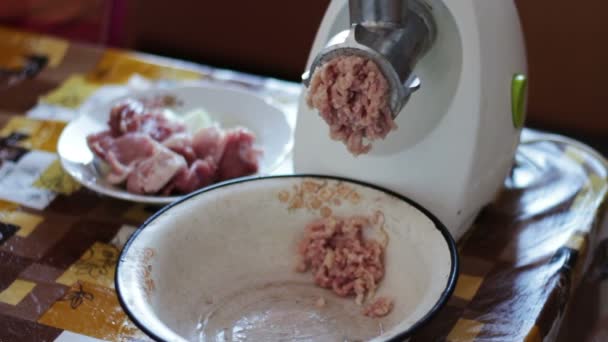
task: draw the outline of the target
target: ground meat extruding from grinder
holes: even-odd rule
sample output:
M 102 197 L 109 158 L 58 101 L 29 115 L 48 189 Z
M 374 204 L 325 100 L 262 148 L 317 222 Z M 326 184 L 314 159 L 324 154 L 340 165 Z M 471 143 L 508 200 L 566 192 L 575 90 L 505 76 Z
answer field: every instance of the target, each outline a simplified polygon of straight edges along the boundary
M 306 234 L 299 245 L 300 263 L 296 270 L 300 272 L 312 271 L 315 283 L 324 288 L 330 289 L 341 297 L 356 296 L 357 304 L 362 304 L 366 297 L 371 297 L 375 292 L 379 283 L 384 275 L 384 247 L 377 241 L 364 238 L 363 230 L 371 226 L 370 220 L 364 217 L 339 218 L 335 217 L 330 217 L 314 221 L 306 227 Z M 371 310 L 377 312 L 380 310 Z
M 309 106 L 318 110 L 320 115 L 329 126 L 331 138 L 345 143 L 349 151 L 355 155 L 366 154 L 371 148 L 371 143 L 365 144 L 363 138 L 371 141 L 385 138 L 389 132 L 397 128 L 396 124 L 393 119 L 389 103 L 389 84 L 375 62 L 362 57 L 354 56 L 339 56 L 324 64 L 313 73 L 307 100 Z

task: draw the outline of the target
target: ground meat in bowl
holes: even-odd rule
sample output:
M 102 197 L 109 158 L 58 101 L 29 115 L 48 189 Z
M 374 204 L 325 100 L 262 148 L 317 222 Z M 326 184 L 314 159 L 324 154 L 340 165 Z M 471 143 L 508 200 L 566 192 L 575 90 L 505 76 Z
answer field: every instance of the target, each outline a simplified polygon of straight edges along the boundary
M 390 298 L 383 297 L 378 298 L 372 303 L 367 306 L 363 309 L 363 314 L 368 317 L 377 318 L 383 317 L 389 314 L 393 307 L 393 302 Z
M 315 71 L 311 80 L 307 100 L 309 107 L 317 109 L 320 115 L 330 127 L 330 135 L 332 139 L 342 141 L 353 155 L 358 155 L 368 153 L 372 147 L 370 142 L 365 144 L 364 139 L 371 141 L 385 138 L 389 132 L 397 128 L 393 118 L 389 102 L 390 85 L 374 61 L 359 56 L 352 55 L 335 57 L 324 64 Z
M 384 256 L 385 245 L 374 239 L 365 238 L 364 230 L 373 227 L 372 220 L 362 216 L 343 218 L 333 216 L 314 221 L 306 227 L 305 235 L 298 246 L 299 250 L 300 261 L 297 267 L 298 272 L 312 271 L 314 282 L 319 286 L 331 290 L 339 296 L 344 297 L 354 296 L 359 305 L 374 295 L 379 283 L 385 275 Z M 377 304 L 378 308 L 365 309 L 364 313 L 372 317 L 380 317 L 389 313 L 391 308 L 386 309 L 386 305 Z

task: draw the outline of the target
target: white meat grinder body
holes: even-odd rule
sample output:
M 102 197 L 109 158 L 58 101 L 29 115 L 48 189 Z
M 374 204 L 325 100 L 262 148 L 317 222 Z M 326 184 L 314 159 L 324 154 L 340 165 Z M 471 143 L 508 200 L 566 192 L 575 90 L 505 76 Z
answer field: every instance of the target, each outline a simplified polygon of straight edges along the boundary
M 388 134 L 385 140 L 375 141 L 369 154 L 355 157 L 348 152 L 343 143 L 330 139 L 328 126 L 314 109 L 310 109 L 306 103 L 307 88 L 303 90 L 299 105 L 294 148 L 294 172 L 299 173 L 318 173 L 357 179 L 385 187 L 408 197 L 426 207 L 444 223 L 457 240 L 470 228 L 481 208 L 490 202 L 501 187 L 512 166 L 525 114 L 526 80 L 526 66 L 525 49 L 517 10 L 512 0 L 424 0 L 431 7 L 437 30 L 435 43 L 415 67 L 414 73 L 422 82 L 421 88 L 413 94 L 396 119 L 399 129 Z M 318 54 L 336 34 L 350 28 L 348 0 L 332 0 L 327 10 L 316 37 L 307 64 L 307 71 Z

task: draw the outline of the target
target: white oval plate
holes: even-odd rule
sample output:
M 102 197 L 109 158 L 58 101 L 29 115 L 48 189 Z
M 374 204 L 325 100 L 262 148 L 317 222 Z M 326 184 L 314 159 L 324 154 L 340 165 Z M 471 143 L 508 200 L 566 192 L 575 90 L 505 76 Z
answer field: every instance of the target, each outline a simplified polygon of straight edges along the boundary
M 285 117 L 285 113 L 267 99 L 259 96 L 252 92 L 234 87 L 211 84 L 199 84 L 166 89 L 157 89 L 131 94 L 127 96 L 151 96 L 165 94 L 174 96 L 181 102 L 180 111 L 187 111 L 199 108 L 205 109 L 213 119 L 225 128 L 243 126 L 251 130 L 256 136 L 256 146 L 263 150 L 258 174 L 249 177 L 269 174 L 285 160 L 293 145 L 293 132 Z M 151 196 L 132 194 L 125 189 L 106 182 L 94 165 L 94 155 L 87 145 L 86 138 L 89 134 L 106 130 L 111 106 L 124 97 L 85 111 L 65 128 L 60 137 L 58 144 L 58 153 L 63 167 L 73 178 L 84 186 L 98 193 L 111 197 L 139 203 L 163 205 L 173 202 L 183 196 Z

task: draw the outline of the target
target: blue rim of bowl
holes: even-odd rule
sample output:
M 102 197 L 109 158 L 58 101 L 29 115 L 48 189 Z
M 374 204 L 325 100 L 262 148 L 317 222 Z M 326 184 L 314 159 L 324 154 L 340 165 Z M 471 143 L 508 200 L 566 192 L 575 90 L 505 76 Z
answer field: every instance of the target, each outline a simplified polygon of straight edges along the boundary
M 121 251 L 117 265 L 114 279 L 117 296 L 121 306 L 133 323 L 153 340 L 161 342 L 166 342 L 141 323 L 131 311 L 121 295 L 122 291 L 118 280 L 122 264 L 127 252 L 140 233 L 153 221 L 171 208 L 202 194 L 233 185 L 260 180 L 273 179 L 288 179 L 313 178 L 347 182 L 379 191 L 397 198 L 409 204 L 421 212 L 432 221 L 444 238 L 448 246 L 451 262 L 450 274 L 445 288 L 438 300 L 428 313 L 415 323 L 407 330 L 386 341 L 391 342 L 402 341 L 409 338 L 429 322 L 445 305 L 454 292 L 459 272 L 459 260 L 456 243 L 446 227 L 437 217 L 421 205 L 407 197 L 379 186 L 362 181 L 336 176 L 330 176 L 315 174 L 295 174 L 293 175 L 279 175 L 241 178 L 216 184 L 193 192 L 164 207 L 149 218 L 133 233 Z

